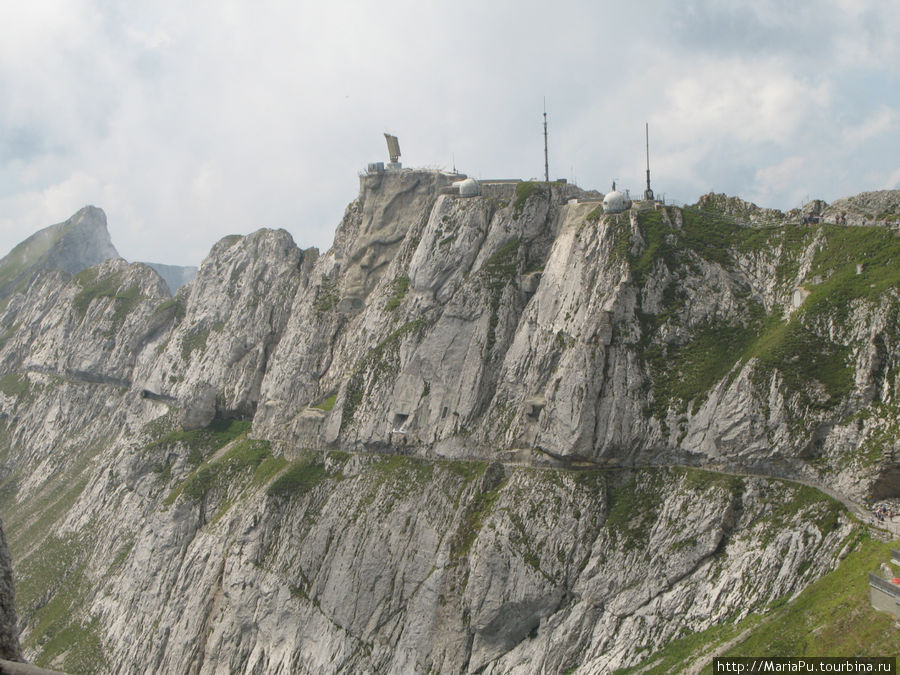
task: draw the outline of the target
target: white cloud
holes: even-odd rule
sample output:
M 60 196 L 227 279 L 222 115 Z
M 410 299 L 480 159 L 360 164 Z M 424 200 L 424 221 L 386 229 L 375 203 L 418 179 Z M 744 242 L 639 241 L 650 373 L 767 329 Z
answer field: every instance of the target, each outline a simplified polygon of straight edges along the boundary
M 775 197 L 787 194 L 791 196 L 791 206 L 797 206 L 804 195 L 804 186 L 797 178 L 810 172 L 807 159 L 801 156 L 790 156 L 775 164 L 761 168 L 755 172 L 755 182 L 750 197 L 759 204 L 766 205 Z
M 778 63 L 747 63 L 741 60 L 729 60 L 706 63 L 675 80 L 666 88 L 667 106 L 659 115 L 662 123 L 669 125 L 687 142 L 702 142 L 717 141 L 721 135 L 743 143 L 784 142 L 790 139 L 809 116 L 814 107 L 828 105 L 830 97 L 829 87 L 825 85 L 812 85 L 781 70 Z
M 876 112 L 865 119 L 859 124 L 846 127 L 842 134 L 844 143 L 853 148 L 859 144 L 875 138 L 882 137 L 896 128 L 898 117 L 898 111 L 882 105 Z
M 263 226 L 288 227 L 300 244 L 327 247 L 346 204 L 356 195 L 356 172 L 368 161 L 385 158 L 382 131 L 398 133 L 407 166 L 450 166 L 454 154 L 458 168 L 476 175 L 529 177 L 542 175 L 541 100 L 546 95 L 550 120 L 550 163 L 554 176 L 576 175 L 585 186 L 605 189 L 612 177 L 635 190 L 643 186 L 643 121 L 650 121 L 654 189 L 689 202 L 708 190 L 762 195 L 779 207 L 789 206 L 799 188 L 778 187 L 777 173 L 789 158 L 803 158 L 805 189 L 830 200 L 860 186 L 870 170 L 885 178 L 896 168 L 892 158 L 873 153 L 900 143 L 891 88 L 874 84 L 897 76 L 892 43 L 872 36 L 900 32 L 898 12 L 875 3 L 803 3 L 694 1 L 676 9 L 668 3 L 562 2 L 551 11 L 535 0 L 478 3 L 468 0 L 448 6 L 396 0 L 379 3 L 246 2 L 144 3 L 71 0 L 20 5 L 0 27 L 0 87 L 6 96 L 0 118 L 0 252 L 41 226 L 63 220 L 88 201 L 106 209 L 114 242 L 125 257 L 195 265 L 218 237 Z

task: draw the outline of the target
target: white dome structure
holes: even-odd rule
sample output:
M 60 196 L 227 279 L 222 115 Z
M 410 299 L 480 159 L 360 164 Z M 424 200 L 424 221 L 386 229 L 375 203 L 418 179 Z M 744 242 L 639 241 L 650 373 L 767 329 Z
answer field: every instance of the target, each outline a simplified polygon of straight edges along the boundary
M 606 194 L 603 199 L 603 209 L 605 213 L 620 213 L 624 211 L 626 207 L 626 202 L 625 195 L 615 189 L 614 184 L 612 191 Z
M 473 178 L 470 177 L 463 180 L 454 182 L 452 186 L 458 189 L 459 195 L 462 197 L 471 197 L 481 195 L 481 188 L 479 183 Z

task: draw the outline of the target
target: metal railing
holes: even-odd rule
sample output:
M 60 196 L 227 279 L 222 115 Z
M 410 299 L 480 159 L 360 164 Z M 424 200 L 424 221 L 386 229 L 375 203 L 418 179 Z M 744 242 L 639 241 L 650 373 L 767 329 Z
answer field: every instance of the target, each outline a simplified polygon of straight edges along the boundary
M 896 599 L 900 600 L 900 586 L 896 585 L 874 573 L 868 573 L 870 587 L 871 586 L 891 595 Z

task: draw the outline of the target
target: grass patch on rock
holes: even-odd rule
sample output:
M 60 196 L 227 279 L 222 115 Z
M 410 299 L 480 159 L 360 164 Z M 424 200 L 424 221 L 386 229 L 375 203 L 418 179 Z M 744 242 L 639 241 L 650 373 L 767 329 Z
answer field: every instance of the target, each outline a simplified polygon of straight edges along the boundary
M 712 656 L 759 656 L 784 655 L 808 657 L 844 657 L 900 654 L 900 632 L 893 627 L 894 621 L 889 614 L 875 611 L 871 606 L 869 597 L 868 572 L 877 572 L 881 564 L 889 560 L 891 548 L 900 547 L 900 542 L 881 542 L 872 539 L 860 529 L 850 537 L 855 543 L 853 550 L 836 568 L 808 586 L 793 599 L 787 598 L 777 601 L 764 614 L 753 614 L 736 623 L 727 622 L 676 639 L 637 666 L 616 672 L 672 673 L 684 671 L 702 657 L 703 673 L 712 673 Z M 735 643 L 723 650 L 723 645 L 736 639 Z
M 328 412 L 332 410 L 335 404 L 337 397 L 337 393 L 334 393 L 329 396 L 312 405 L 313 408 L 319 409 Z
M 541 183 L 534 181 L 522 181 L 516 185 L 515 196 L 513 203 L 513 219 L 519 219 L 526 203 L 532 195 L 542 192 L 541 187 Z
M 385 311 L 393 311 L 399 307 L 409 288 L 410 281 L 407 276 L 399 276 L 391 282 L 392 294 L 385 306 Z
M 188 460 L 191 464 L 198 465 L 213 452 L 239 437 L 248 433 L 253 423 L 249 421 L 216 418 L 205 428 L 189 430 L 178 429 L 170 431 L 150 445 L 150 450 L 181 445 L 189 450 Z
M 119 325 L 141 299 L 140 289 L 136 286 L 124 287 L 122 278 L 118 273 L 99 277 L 97 268 L 88 268 L 75 276 L 75 280 L 81 287 L 73 300 L 73 307 L 78 316 L 83 318 L 86 314 L 90 305 L 100 298 L 107 298 L 116 302 L 113 318 L 113 325 Z
M 329 477 L 324 465 L 317 456 L 310 456 L 290 463 L 284 471 L 272 482 L 267 491 L 270 496 L 278 498 L 290 498 L 307 493 Z
M 170 492 L 163 503 L 166 507 L 172 504 L 182 495 L 194 501 L 202 501 L 212 492 L 228 492 L 233 486 L 240 490 L 249 483 L 261 484 L 262 478 L 266 475 L 272 476 L 275 469 L 271 461 L 263 471 L 263 477 L 256 475 L 263 464 L 272 457 L 269 441 L 246 439 L 238 440 L 223 456 L 204 462 L 188 476 L 183 482 Z M 241 480 L 241 473 L 247 473 L 246 479 Z
M 347 428 L 353 420 L 356 410 L 363 400 L 366 390 L 383 378 L 395 376 L 399 368 L 399 349 L 402 342 L 410 336 L 421 336 L 428 324 L 423 316 L 399 327 L 366 353 L 357 364 L 346 387 L 342 410 L 341 431 Z

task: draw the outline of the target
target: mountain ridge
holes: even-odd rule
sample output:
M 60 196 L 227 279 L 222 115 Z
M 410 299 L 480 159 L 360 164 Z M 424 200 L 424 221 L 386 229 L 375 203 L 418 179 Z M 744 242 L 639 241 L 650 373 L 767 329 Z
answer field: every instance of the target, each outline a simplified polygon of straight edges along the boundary
M 702 631 L 798 592 L 836 564 L 858 525 L 839 503 L 781 476 L 821 483 L 852 497 L 896 494 L 898 292 L 892 258 L 900 253 L 891 227 L 841 227 L 712 197 L 685 208 L 637 203 L 623 214 L 603 214 L 596 197 L 559 182 L 485 185 L 481 197 L 451 195 L 452 177 L 428 170 L 364 175 L 328 252 L 300 249 L 285 230 L 263 230 L 218 241 L 191 281 L 171 297 L 161 277 L 146 266 L 113 259 L 74 275 L 42 271 L 0 313 L 0 405 L 2 409 L 0 509 L 15 558 L 24 654 L 40 664 L 77 671 L 264 670 L 271 672 L 408 671 L 517 672 L 604 672 L 637 664 L 685 631 Z M 728 476 L 734 468 L 766 476 Z

